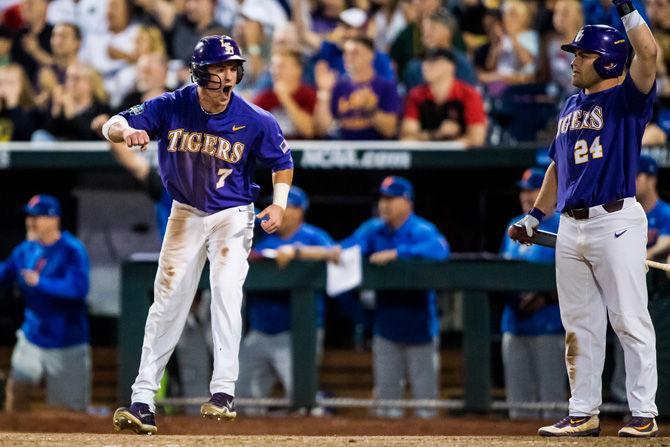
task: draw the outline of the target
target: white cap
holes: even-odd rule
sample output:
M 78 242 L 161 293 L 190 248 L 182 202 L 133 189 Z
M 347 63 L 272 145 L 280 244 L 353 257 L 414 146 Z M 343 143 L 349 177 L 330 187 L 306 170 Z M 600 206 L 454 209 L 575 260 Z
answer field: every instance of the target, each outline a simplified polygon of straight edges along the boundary
M 367 19 L 367 15 L 366 12 L 359 8 L 350 8 L 340 13 L 339 18 L 340 20 L 351 27 L 355 28 L 359 28 L 364 25 Z

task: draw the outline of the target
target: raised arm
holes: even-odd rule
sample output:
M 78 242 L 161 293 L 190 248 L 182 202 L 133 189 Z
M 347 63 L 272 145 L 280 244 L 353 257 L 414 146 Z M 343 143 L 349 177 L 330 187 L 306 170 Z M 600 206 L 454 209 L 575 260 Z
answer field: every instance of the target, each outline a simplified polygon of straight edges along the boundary
M 630 74 L 633 81 L 639 91 L 646 94 L 650 91 L 654 83 L 656 76 L 657 50 L 657 45 L 651 31 L 640 14 L 635 9 L 630 0 L 613 0 L 620 15 L 630 41 L 635 53 L 630 69 Z

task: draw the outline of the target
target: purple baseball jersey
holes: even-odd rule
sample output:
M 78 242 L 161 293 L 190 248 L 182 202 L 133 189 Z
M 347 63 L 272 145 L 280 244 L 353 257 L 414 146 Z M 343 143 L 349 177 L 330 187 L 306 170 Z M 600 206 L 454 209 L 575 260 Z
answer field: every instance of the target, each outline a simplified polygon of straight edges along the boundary
M 623 83 L 607 90 L 587 95 L 583 90 L 567 99 L 559 118 L 557 134 L 549 150 L 549 155 L 556 163 L 558 182 L 557 211 L 562 212 L 567 209 L 589 207 L 608 203 L 622 198 L 635 196 L 636 190 L 635 184 L 641 147 L 641 141 L 644 130 L 651 117 L 656 88 L 655 83 L 647 94 L 641 93 L 635 85 L 631 77 L 627 75 Z
M 120 113 L 133 128 L 145 130 L 151 138 L 158 140 L 158 155 L 161 178 L 166 189 L 174 199 L 208 213 L 212 213 L 228 208 L 248 204 L 255 200 L 261 187 L 253 182 L 256 158 L 275 171 L 293 168 L 291 152 L 280 128 L 272 115 L 233 93 L 226 111 L 216 114 L 206 114 L 200 106 L 195 83 L 170 93 L 166 93 Z
M 347 76 L 342 76 L 334 87 L 331 102 L 331 113 L 338 122 L 342 139 L 349 140 L 364 140 L 387 139 L 373 127 L 372 120 L 374 113 L 378 111 L 397 114 L 400 112 L 400 100 L 395 82 L 384 79 L 378 76 L 367 82 L 356 84 Z

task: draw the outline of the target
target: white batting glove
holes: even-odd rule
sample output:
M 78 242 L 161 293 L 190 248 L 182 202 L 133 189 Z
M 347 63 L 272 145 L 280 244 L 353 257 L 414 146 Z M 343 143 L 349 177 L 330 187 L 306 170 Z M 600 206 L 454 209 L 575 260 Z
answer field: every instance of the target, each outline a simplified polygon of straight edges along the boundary
M 540 222 L 544 216 L 543 212 L 537 208 L 534 208 L 529 211 L 529 213 L 520 220 L 514 224 L 519 225 L 524 227 L 528 236 L 528 237 L 532 237 L 535 229 L 539 226 Z

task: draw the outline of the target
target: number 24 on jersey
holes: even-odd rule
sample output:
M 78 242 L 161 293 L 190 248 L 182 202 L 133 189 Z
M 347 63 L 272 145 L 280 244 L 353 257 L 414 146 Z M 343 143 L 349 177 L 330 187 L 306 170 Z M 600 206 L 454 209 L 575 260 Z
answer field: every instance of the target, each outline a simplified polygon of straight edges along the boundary
M 602 146 L 600 142 L 600 136 L 597 136 L 589 146 L 586 140 L 582 139 L 578 140 L 575 144 L 574 149 L 574 155 L 575 165 L 584 163 L 588 162 L 590 158 L 594 159 L 603 157 L 603 150 Z

